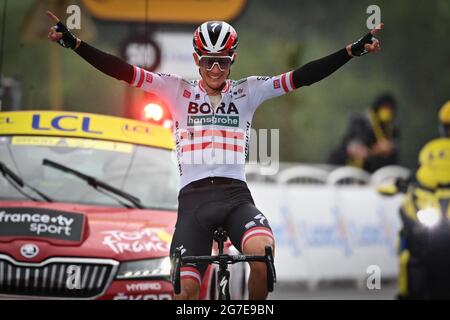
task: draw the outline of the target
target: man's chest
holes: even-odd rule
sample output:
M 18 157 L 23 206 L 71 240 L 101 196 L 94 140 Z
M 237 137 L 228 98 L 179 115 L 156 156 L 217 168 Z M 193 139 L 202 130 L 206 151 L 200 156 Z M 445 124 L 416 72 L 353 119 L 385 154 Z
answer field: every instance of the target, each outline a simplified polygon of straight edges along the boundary
M 241 90 L 231 90 L 222 94 L 220 98 L 215 101 L 206 94 L 198 93 L 194 92 L 185 94 L 179 101 L 178 106 L 178 120 L 181 125 L 186 127 L 207 126 L 213 125 L 234 128 L 239 128 L 252 118 L 248 102 L 248 96 Z

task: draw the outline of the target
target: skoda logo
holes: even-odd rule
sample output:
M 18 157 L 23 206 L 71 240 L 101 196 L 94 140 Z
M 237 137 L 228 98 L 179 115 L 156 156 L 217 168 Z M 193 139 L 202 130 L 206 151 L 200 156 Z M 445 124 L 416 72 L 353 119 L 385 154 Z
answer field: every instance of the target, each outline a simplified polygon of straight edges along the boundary
M 20 251 L 23 257 L 28 258 L 33 258 L 38 255 L 39 251 L 39 247 L 33 244 L 26 244 L 21 247 Z

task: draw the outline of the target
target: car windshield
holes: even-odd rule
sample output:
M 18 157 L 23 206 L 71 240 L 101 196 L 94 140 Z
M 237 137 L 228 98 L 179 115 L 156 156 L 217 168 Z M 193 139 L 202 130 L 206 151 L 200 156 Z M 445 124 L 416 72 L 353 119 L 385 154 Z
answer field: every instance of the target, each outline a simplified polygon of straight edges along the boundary
M 178 175 L 172 151 L 160 148 L 98 140 L 74 138 L 25 136 L 0 137 L 0 160 L 29 184 L 43 192 L 56 202 L 64 202 L 105 206 L 118 206 L 117 201 L 94 189 L 84 181 L 74 176 L 47 166 L 42 165 L 43 159 L 49 159 L 94 177 L 134 196 L 140 199 L 144 207 L 171 210 L 175 210 L 177 206 L 177 199 Z M 0 175 L 0 200 L 29 200 L 12 187 L 4 177 Z

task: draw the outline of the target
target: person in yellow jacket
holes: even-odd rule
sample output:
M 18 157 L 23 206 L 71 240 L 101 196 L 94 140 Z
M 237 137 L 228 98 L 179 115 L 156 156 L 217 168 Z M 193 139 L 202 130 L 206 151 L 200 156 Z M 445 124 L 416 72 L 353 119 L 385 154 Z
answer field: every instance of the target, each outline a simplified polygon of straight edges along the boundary
M 398 147 L 399 129 L 396 120 L 396 114 L 397 104 L 396 100 L 392 94 L 386 93 L 377 97 L 370 108 L 363 112 L 357 113 L 351 116 L 349 124 L 345 134 L 341 142 L 330 154 L 327 163 L 335 165 L 348 165 L 361 168 L 371 173 L 384 166 L 398 164 Z
M 399 299 L 450 299 L 450 254 L 450 137 L 441 137 L 428 142 L 421 150 L 419 156 L 419 167 L 409 186 L 400 210 L 400 215 L 402 222 L 402 228 L 400 232 L 399 255 Z M 440 117 L 440 125 L 445 124 L 444 119 Z M 450 104 L 447 105 L 446 110 L 450 110 Z

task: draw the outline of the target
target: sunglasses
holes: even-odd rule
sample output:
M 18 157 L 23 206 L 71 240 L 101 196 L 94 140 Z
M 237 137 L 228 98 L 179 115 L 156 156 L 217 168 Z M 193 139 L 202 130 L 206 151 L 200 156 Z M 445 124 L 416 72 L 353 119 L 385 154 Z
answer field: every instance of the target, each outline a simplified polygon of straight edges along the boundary
M 201 67 L 205 68 L 208 71 L 210 71 L 215 67 L 213 66 L 217 64 L 220 70 L 224 71 L 230 68 L 232 64 L 233 60 L 233 58 L 229 56 L 201 56 L 199 59 L 199 63 Z

